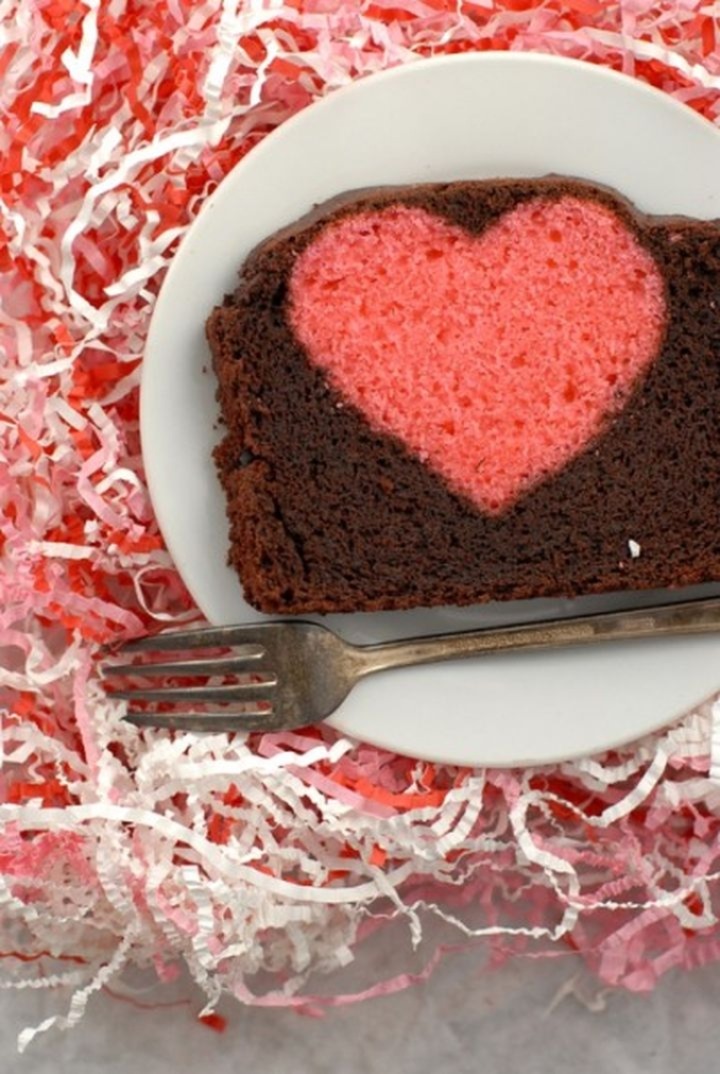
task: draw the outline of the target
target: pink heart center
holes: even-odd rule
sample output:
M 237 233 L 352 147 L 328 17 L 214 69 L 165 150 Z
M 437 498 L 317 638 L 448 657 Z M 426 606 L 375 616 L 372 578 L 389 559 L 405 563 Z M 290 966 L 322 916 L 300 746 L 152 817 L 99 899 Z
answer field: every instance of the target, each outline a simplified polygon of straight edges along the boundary
M 373 428 L 400 438 L 415 454 L 488 513 L 499 513 L 544 477 L 559 470 L 595 438 L 658 353 L 665 320 L 664 284 L 654 260 L 615 214 L 592 201 L 569 197 L 523 203 L 477 237 L 422 210 L 399 206 L 350 216 L 327 227 L 296 261 L 291 280 L 291 321 L 297 338 L 334 387 L 364 414 Z

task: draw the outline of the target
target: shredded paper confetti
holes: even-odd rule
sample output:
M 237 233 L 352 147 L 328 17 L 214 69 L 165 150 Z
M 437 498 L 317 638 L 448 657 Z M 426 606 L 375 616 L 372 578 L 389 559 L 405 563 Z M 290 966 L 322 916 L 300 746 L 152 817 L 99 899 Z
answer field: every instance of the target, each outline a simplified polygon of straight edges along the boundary
M 362 0 L 0 0 L 0 438 L 0 988 L 57 988 L 57 1015 L 19 1035 L 22 1049 L 41 1031 L 75 1025 L 98 990 L 118 984 L 126 966 L 152 967 L 163 982 L 185 964 L 207 997 L 206 1021 L 223 993 L 244 1003 L 294 1007 L 307 1013 L 395 990 L 429 974 L 441 951 L 429 954 L 424 970 L 366 982 L 361 991 L 322 991 L 323 973 L 337 981 L 372 934 L 392 921 L 406 923 L 409 952 L 431 917 L 443 917 L 461 944 L 484 944 L 492 966 L 508 958 L 578 952 L 604 985 L 648 991 L 667 970 L 720 959 L 720 721 L 711 702 L 678 724 L 624 751 L 550 768 L 518 771 L 469 770 L 406 759 L 320 730 L 250 737 L 172 735 L 125 726 L 98 682 L 97 665 L 102 644 L 197 616 L 162 543 L 147 496 L 138 439 L 138 386 L 144 341 L 155 296 L 178 242 L 208 195 L 239 159 L 287 117 L 340 86 L 379 70 L 433 55 L 474 50 L 540 50 L 611 66 L 663 89 L 713 122 L 720 122 L 720 4 L 695 0 Z

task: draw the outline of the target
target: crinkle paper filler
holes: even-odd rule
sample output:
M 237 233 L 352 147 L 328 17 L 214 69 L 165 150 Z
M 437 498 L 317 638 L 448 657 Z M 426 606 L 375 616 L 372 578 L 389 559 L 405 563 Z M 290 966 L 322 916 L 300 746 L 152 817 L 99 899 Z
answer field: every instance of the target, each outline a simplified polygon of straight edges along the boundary
M 144 485 L 138 435 L 138 378 L 148 321 L 161 279 L 183 232 L 225 174 L 272 129 L 315 99 L 374 71 L 436 54 L 488 49 L 539 50 L 605 64 L 657 86 L 717 123 L 720 112 L 719 4 L 692 0 L 539 0 L 0 0 L 0 93 L 2 100 L 0 179 L 1 510 L 0 647 L 0 951 L 4 988 L 68 988 L 55 1016 L 19 1036 L 23 1049 L 39 1031 L 76 1024 L 95 992 L 115 981 L 129 965 L 153 967 L 161 980 L 171 979 L 184 962 L 207 996 L 206 1021 L 223 992 L 246 1004 L 289 1006 L 310 1013 L 403 987 L 431 971 L 406 972 L 348 994 L 309 994 L 323 973 L 348 966 L 362 942 L 390 921 L 404 922 L 415 946 L 429 917 L 443 917 L 462 943 L 484 943 L 492 966 L 510 957 L 578 952 L 604 985 L 647 991 L 672 967 L 689 968 L 720 957 L 717 884 L 720 846 L 720 723 L 711 702 L 668 730 L 620 752 L 550 768 L 515 771 L 471 770 L 410 760 L 318 730 L 249 738 L 173 736 L 124 725 L 97 682 L 97 658 L 103 643 L 197 615 L 162 544 Z

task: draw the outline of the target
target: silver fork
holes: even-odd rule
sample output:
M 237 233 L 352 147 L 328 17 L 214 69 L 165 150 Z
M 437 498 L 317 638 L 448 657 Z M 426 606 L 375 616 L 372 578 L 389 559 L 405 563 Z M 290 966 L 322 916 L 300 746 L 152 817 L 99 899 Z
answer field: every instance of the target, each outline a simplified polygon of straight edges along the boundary
M 630 639 L 706 633 L 720 630 L 720 597 L 662 606 L 419 638 L 365 646 L 351 645 L 326 627 L 301 620 L 264 622 L 247 626 L 210 627 L 144 637 L 125 644 L 119 653 L 150 655 L 212 649 L 234 649 L 233 656 L 104 665 L 103 674 L 110 679 L 131 676 L 207 677 L 236 675 L 236 682 L 218 685 L 112 688 L 107 692 L 115 697 L 132 701 L 198 703 L 237 702 L 243 711 L 175 712 L 128 711 L 125 718 L 137 726 L 213 732 L 266 731 L 295 728 L 321 722 L 337 709 L 357 681 L 378 671 L 508 651 L 548 649 Z

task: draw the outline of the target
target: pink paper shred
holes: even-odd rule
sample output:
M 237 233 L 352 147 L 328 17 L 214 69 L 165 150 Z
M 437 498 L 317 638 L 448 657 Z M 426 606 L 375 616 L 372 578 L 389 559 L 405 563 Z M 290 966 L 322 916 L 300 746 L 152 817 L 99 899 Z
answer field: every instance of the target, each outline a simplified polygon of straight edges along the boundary
M 429 973 L 441 949 L 420 973 L 404 972 L 346 995 L 310 994 L 309 976 L 344 968 L 378 927 L 403 918 L 416 945 L 429 916 L 443 916 L 463 943 L 481 944 L 495 965 L 510 957 L 578 952 L 605 985 L 647 991 L 672 967 L 691 968 L 720 957 L 717 881 L 720 870 L 720 739 L 711 703 L 668 730 L 616 754 L 541 770 L 475 771 L 418 762 L 318 731 L 235 740 L 137 732 L 119 721 L 120 707 L 104 698 L 96 667 L 101 644 L 196 615 L 158 534 L 143 479 L 138 436 L 138 376 L 153 299 L 179 239 L 222 176 L 272 129 L 316 98 L 368 73 L 434 54 L 493 49 L 541 50 L 604 64 L 651 82 L 715 122 L 720 122 L 720 55 L 718 5 L 688 0 L 675 2 L 575 0 L 288 0 L 284 3 L 94 0 L 0 0 L 0 100 L 0 353 L 0 555 L 0 986 L 73 988 L 69 1008 L 19 1036 L 22 1049 L 42 1030 L 75 1024 L 91 997 L 130 965 L 153 966 L 164 981 L 184 962 L 209 999 L 204 1018 L 224 992 L 244 1003 L 295 1007 L 308 1013 L 406 987 Z

